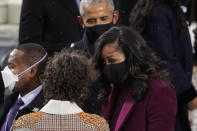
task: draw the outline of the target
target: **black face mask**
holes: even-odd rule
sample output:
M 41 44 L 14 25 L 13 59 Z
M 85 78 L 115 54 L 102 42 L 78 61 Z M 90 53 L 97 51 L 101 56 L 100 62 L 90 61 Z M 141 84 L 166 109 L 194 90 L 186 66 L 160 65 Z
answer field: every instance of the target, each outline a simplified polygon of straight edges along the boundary
M 120 84 L 122 81 L 124 77 L 127 72 L 126 60 L 125 62 L 124 60 L 124 62 L 116 64 L 105 65 L 103 71 L 104 71 L 104 75 L 108 82 L 115 84 Z
M 106 31 L 112 27 L 113 27 L 114 23 L 113 25 L 113 22 L 112 22 L 108 24 L 97 25 L 92 27 L 86 27 L 85 29 L 88 39 L 90 42 L 90 43 L 94 44 L 94 43 L 99 37 L 101 35 Z

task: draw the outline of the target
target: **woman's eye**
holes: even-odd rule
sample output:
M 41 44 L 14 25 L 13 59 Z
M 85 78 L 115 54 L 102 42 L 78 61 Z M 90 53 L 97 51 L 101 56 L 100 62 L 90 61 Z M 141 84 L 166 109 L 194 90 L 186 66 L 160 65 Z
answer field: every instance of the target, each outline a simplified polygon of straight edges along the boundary
M 109 63 L 114 63 L 116 61 L 114 59 L 110 58 L 108 59 Z

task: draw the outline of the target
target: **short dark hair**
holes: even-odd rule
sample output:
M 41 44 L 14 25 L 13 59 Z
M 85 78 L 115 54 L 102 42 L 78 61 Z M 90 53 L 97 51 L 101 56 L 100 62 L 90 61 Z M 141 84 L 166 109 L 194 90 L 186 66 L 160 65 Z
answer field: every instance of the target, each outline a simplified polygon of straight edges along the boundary
M 44 87 L 45 101 L 47 102 L 51 99 L 61 100 L 65 100 L 73 102 L 76 102 L 79 106 L 83 105 L 84 101 L 87 97 L 88 92 L 88 88 L 91 87 L 92 84 L 94 80 L 94 68 L 87 57 L 86 57 L 85 53 L 78 50 L 70 49 L 65 49 L 60 52 L 61 53 L 55 53 L 54 57 L 49 58 L 42 80 L 43 85 Z
M 33 43 L 27 43 L 20 45 L 17 47 L 16 48 L 16 49 L 21 51 L 24 52 L 23 57 L 22 55 L 22 60 L 25 65 L 30 66 L 37 62 L 46 55 L 47 52 L 46 51 L 41 45 Z M 37 65 L 38 69 L 38 75 L 39 75 L 43 74 L 47 59 L 47 56 L 44 60 Z
M 134 29 L 126 27 L 113 27 L 102 35 L 99 38 L 96 42 L 96 50 L 94 58 L 95 66 L 96 69 L 100 70 L 101 74 L 104 66 L 104 61 L 102 57 L 102 50 L 105 45 L 117 42 L 118 44 L 117 50 L 121 50 L 124 54 L 126 58 L 128 76 L 126 81 L 130 84 L 133 89 L 132 94 L 133 98 L 138 101 L 143 100 L 148 90 L 148 86 L 149 80 L 153 77 L 158 77 L 165 81 L 169 86 L 172 86 L 171 81 L 171 76 L 169 72 L 168 73 L 168 68 L 167 64 L 159 59 L 155 54 L 148 46 L 145 41 Z M 105 83 L 99 95 L 99 100 L 104 101 L 110 93 L 109 86 L 110 83 L 107 83 L 103 78 L 105 77 L 101 77 L 101 82 Z

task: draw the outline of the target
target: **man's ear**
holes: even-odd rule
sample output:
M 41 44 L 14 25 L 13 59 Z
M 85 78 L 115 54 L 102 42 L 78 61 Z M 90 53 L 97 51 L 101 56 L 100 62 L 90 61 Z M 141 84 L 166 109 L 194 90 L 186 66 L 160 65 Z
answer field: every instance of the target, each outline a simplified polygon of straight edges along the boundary
M 38 67 L 33 67 L 32 69 L 31 67 L 30 73 L 31 74 L 29 74 L 31 78 L 35 77 L 38 73 Z
M 117 10 L 115 10 L 113 14 L 113 23 L 116 24 L 119 18 L 119 11 Z
M 77 19 L 80 24 L 84 29 L 85 26 L 83 20 L 84 19 L 80 16 L 78 16 Z

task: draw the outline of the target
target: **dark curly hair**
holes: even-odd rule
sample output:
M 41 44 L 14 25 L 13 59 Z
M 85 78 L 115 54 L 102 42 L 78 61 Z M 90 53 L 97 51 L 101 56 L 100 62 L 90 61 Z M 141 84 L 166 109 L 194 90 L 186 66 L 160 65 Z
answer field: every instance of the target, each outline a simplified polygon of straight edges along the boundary
M 175 15 L 177 22 L 179 35 L 183 28 L 187 26 L 186 24 L 184 15 L 180 7 L 181 5 L 179 0 L 138 0 L 138 1 L 133 9 L 130 14 L 130 26 L 134 28 L 140 33 L 141 33 L 145 30 L 146 24 L 146 22 L 152 10 L 156 7 L 161 4 L 165 4 L 169 6 L 170 8 L 175 14 L 174 17 Z
M 95 68 L 99 70 L 101 72 L 103 71 L 104 64 L 104 60 L 102 56 L 102 50 L 105 45 L 110 44 L 117 42 L 118 44 L 117 50 L 119 50 L 123 52 L 126 58 L 126 62 L 128 71 L 128 76 L 126 80 L 122 83 L 129 82 L 128 84 L 131 85 L 132 89 L 133 90 L 131 95 L 134 99 L 138 101 L 143 100 L 146 95 L 148 88 L 149 80 L 153 77 L 158 77 L 163 80 L 169 85 L 172 87 L 171 80 L 171 76 L 168 71 L 168 66 L 158 58 L 155 54 L 147 45 L 144 39 L 135 31 L 131 28 L 125 27 L 113 27 L 102 35 L 101 36 L 97 41 L 96 44 L 96 50 L 94 58 Z M 110 89 L 110 83 L 108 83 L 105 79 L 103 74 L 101 73 L 101 76 L 99 80 L 98 85 L 102 86 L 102 88 L 100 94 L 99 93 L 98 99 L 104 102 L 109 95 L 111 90 Z
M 42 81 L 44 89 L 45 98 L 45 102 L 47 102 L 51 99 L 66 101 L 76 102 L 78 106 L 82 106 L 84 101 L 87 97 L 88 91 L 89 86 L 90 88 L 95 78 L 94 69 L 94 68 L 90 62 L 91 61 L 87 58 L 85 53 L 78 50 L 69 49 L 65 49 L 60 52 L 61 53 L 57 53 L 51 58 L 49 58 L 43 77 L 42 76 Z

